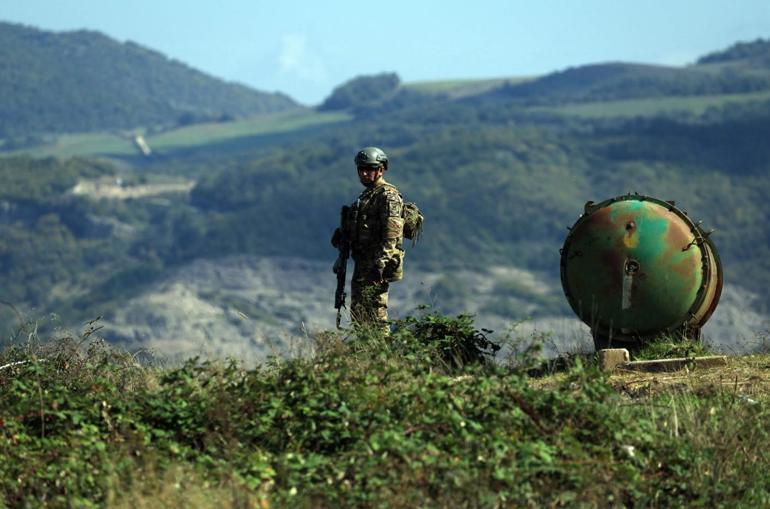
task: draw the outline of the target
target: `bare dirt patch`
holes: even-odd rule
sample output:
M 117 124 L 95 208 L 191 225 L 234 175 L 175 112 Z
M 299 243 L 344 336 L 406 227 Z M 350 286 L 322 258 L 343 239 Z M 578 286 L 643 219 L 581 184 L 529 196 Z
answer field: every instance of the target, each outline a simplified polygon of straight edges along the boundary
M 118 179 L 112 179 L 110 180 L 88 180 L 79 182 L 71 191 L 74 195 L 84 195 L 94 199 L 116 199 L 120 200 L 131 199 L 169 193 L 189 193 L 194 186 L 196 182 L 189 180 L 148 184 L 129 185 L 124 184 Z

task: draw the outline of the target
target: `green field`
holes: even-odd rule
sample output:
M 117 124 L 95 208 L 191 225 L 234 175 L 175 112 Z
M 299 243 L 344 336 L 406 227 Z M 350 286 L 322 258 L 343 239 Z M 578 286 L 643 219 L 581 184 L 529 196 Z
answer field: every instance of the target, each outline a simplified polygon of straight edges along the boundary
M 195 146 L 231 140 L 235 138 L 287 133 L 317 126 L 346 121 L 352 118 L 347 114 L 338 112 L 318 113 L 314 111 L 298 112 L 265 115 L 224 123 L 210 123 L 198 124 L 153 135 L 147 138 L 149 145 L 157 151 L 172 150 L 184 147 Z
M 51 156 L 63 158 L 77 156 L 125 156 L 138 155 L 139 151 L 132 140 L 135 133 L 144 133 L 147 142 L 153 152 L 161 154 L 212 144 L 224 143 L 237 144 L 239 140 L 252 140 L 256 137 L 275 135 L 283 135 L 319 126 L 350 120 L 349 114 L 336 112 L 320 113 L 310 110 L 305 111 L 260 115 L 230 122 L 208 123 L 197 124 L 157 133 L 146 133 L 144 129 L 133 131 L 65 134 L 58 137 L 55 142 L 45 145 L 6 153 L 10 155 L 28 154 L 43 157 Z
M 444 94 L 451 98 L 458 98 L 483 93 L 501 86 L 506 83 L 513 84 L 522 83 L 536 78 L 532 77 L 506 77 L 504 78 L 476 79 L 443 80 L 414 82 L 403 84 L 404 88 L 425 93 Z
M 709 108 L 720 108 L 732 103 L 743 103 L 755 101 L 765 101 L 770 99 L 770 92 L 764 91 L 755 93 L 696 96 L 647 98 L 572 104 L 556 107 L 535 107 L 530 110 L 587 118 L 645 117 L 682 112 L 698 115 L 705 113 Z
M 228 122 L 203 123 L 157 132 L 143 128 L 122 131 L 62 134 L 51 143 L 4 153 L 8 155 L 27 154 L 40 157 L 107 156 L 123 157 L 140 155 L 133 140 L 134 134 L 141 133 L 154 153 L 164 155 L 199 149 L 216 152 L 230 152 L 273 140 L 277 136 L 285 136 L 322 126 L 349 121 L 353 116 L 343 112 L 317 112 L 313 110 L 259 115 Z M 711 108 L 718 108 L 733 103 L 770 100 L 770 91 L 753 93 L 699 96 L 649 98 L 569 104 L 561 106 L 533 107 L 530 111 L 551 113 L 580 118 L 615 118 L 648 117 L 682 112 L 699 116 Z M 519 83 L 533 78 L 497 78 L 482 80 L 452 80 L 405 83 L 404 88 L 426 93 L 443 94 L 452 99 L 483 93 L 507 83 Z
M 56 138 L 55 142 L 40 146 L 9 152 L 8 155 L 15 155 L 26 154 L 43 157 L 50 156 L 64 158 L 76 156 L 84 156 L 105 154 L 120 155 L 130 155 L 138 152 L 128 133 L 124 134 L 100 132 L 98 133 L 85 133 L 65 134 Z

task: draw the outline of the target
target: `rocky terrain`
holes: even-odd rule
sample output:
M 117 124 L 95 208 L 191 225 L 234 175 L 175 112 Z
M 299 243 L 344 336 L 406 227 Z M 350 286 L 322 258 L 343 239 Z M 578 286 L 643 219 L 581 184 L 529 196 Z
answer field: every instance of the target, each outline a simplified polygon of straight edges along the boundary
M 335 312 L 333 305 L 335 278 L 330 269 L 332 262 L 246 256 L 235 256 L 217 260 L 197 260 L 170 273 L 143 294 L 128 301 L 118 312 L 104 317 L 102 334 L 108 339 L 132 349 L 148 349 L 163 358 L 181 359 L 196 355 L 207 358 L 235 357 L 249 364 L 261 361 L 271 355 L 300 354 L 312 348 L 312 336 L 320 331 L 334 328 Z M 561 296 L 559 280 L 511 266 L 496 266 L 482 271 L 469 269 L 453 271 L 450 277 L 468 291 L 464 299 L 452 297 L 451 302 L 441 302 L 441 289 L 447 278 L 445 274 L 410 268 L 406 280 L 391 286 L 391 316 L 398 319 L 421 311 L 417 308 L 424 305 L 454 313 L 469 313 L 476 316 L 476 326 L 494 330 L 493 338 L 508 345 L 504 352 L 536 340 L 543 342 L 545 355 L 592 350 L 589 328 L 567 313 L 548 315 L 538 312 L 537 295 Z M 743 353 L 767 348 L 770 319 L 757 311 L 759 296 L 727 284 L 719 306 L 704 330 L 704 341 L 717 350 L 732 353 Z M 494 290 L 507 280 L 533 292 L 529 305 L 520 298 L 502 296 Z M 526 313 L 523 317 L 506 316 L 490 311 L 490 305 L 506 300 Z

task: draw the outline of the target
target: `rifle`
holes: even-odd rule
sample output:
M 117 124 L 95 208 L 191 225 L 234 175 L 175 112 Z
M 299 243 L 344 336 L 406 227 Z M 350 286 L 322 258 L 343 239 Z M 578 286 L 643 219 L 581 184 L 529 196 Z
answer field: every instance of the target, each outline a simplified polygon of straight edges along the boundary
M 337 310 L 336 323 L 336 327 L 340 330 L 341 312 L 342 308 L 345 307 L 346 294 L 345 290 L 347 262 L 350 256 L 351 246 L 350 232 L 352 231 L 351 224 L 355 224 L 355 215 L 357 211 L 357 206 L 351 207 L 347 206 L 343 206 L 341 210 L 341 217 L 340 228 L 337 229 L 332 240 L 332 245 L 338 249 L 339 253 L 333 267 L 333 271 L 337 277 L 337 285 L 335 295 L 335 302 L 334 306 Z

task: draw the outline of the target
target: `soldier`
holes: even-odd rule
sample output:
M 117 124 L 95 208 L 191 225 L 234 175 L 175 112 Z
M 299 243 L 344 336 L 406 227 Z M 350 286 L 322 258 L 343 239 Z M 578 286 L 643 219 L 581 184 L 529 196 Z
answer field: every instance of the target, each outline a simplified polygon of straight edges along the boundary
M 351 318 L 354 324 L 369 324 L 380 328 L 385 334 L 389 333 L 387 307 L 389 283 L 399 281 L 403 274 L 403 233 L 404 221 L 402 217 L 403 200 L 395 186 L 386 182 L 382 175 L 388 170 L 388 159 L 384 151 L 376 147 L 365 147 L 357 153 L 354 160 L 357 168 L 359 180 L 365 188 L 351 209 L 350 218 L 344 226 L 349 236 L 352 254 L 355 264 L 351 285 Z

